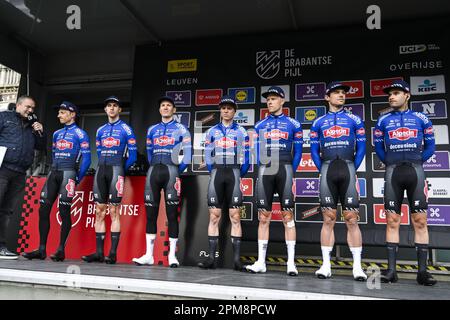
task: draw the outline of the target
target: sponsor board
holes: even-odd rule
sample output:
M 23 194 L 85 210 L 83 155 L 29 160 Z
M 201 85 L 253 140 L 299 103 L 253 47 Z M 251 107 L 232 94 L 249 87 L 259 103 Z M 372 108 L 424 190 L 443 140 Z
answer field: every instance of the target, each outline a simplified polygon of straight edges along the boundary
M 240 187 L 242 194 L 245 197 L 253 197 L 254 194 L 253 189 L 254 184 L 253 183 L 253 178 L 241 178 Z
M 449 151 L 435 151 L 435 152 L 423 165 L 425 171 L 450 171 L 450 158 Z
M 202 89 L 200 90 L 196 90 L 195 101 L 195 105 L 198 106 L 205 106 L 218 105 L 223 94 L 221 89 Z
M 389 104 L 388 102 L 372 102 L 371 105 L 371 120 L 377 122 L 379 118 L 380 117 L 394 110 Z
M 318 197 L 319 195 L 319 178 L 295 178 L 295 192 L 296 190 L 295 196 L 298 197 Z
M 427 216 L 427 224 L 430 226 L 450 226 L 450 205 L 442 205 L 430 204 L 428 205 Z
M 358 169 L 357 168 L 357 172 L 366 172 L 366 157 L 365 155 Z
M 384 208 L 384 204 L 373 204 L 373 211 L 374 223 L 377 224 L 386 224 L 386 214 Z M 410 223 L 409 206 L 406 204 L 402 204 L 401 209 L 401 225 L 409 225 Z
M 348 111 L 349 113 L 354 114 L 361 118 L 364 122 L 365 120 L 365 113 L 364 108 L 365 108 L 363 103 L 358 103 L 354 104 L 348 104 L 344 105 L 344 109 Z
M 216 110 L 195 111 L 195 120 L 194 124 L 196 128 L 209 128 L 219 123 L 220 121 L 220 111 L 216 109 Z
M 238 109 L 235 114 L 234 121 L 238 123 L 239 125 L 244 126 L 254 126 L 255 122 L 255 110 L 253 109 Z
M 195 132 L 194 131 L 193 148 L 198 150 L 202 150 L 205 148 L 206 132 L 201 133 Z
M 364 98 L 364 84 L 363 80 L 351 80 L 347 81 L 339 81 L 345 85 L 349 86 L 350 88 L 349 92 L 346 95 L 346 99 Z
M 173 116 L 174 120 L 188 128 L 190 127 L 190 117 L 191 113 L 189 112 L 176 112 Z
M 204 163 L 204 159 L 203 155 L 193 155 L 192 160 L 192 164 L 191 168 L 192 172 L 203 173 L 209 173 L 205 161 Z
M 186 72 L 190 72 L 197 71 L 197 59 L 185 59 L 183 60 L 168 60 L 167 71 L 169 73 Z
M 295 116 L 296 120 L 303 124 L 311 124 L 318 118 L 322 116 L 326 113 L 326 107 L 324 106 L 304 106 L 300 107 L 296 107 L 295 110 Z
M 240 220 L 243 221 L 253 221 L 253 203 L 249 202 L 245 202 L 241 203 L 243 204 L 240 208 Z
M 442 99 L 436 100 L 415 101 L 411 101 L 410 105 L 413 111 L 421 112 L 431 119 L 447 119 L 447 105 L 446 100 Z
M 433 125 L 435 140 L 435 144 L 438 145 L 449 145 L 449 138 L 448 125 Z
M 296 84 L 295 87 L 295 93 L 296 91 L 295 100 L 298 101 L 323 100 L 325 95 L 326 87 L 326 83 L 324 82 L 318 82 L 316 83 L 306 83 Z
M 302 223 L 323 223 L 323 216 L 321 212 L 320 205 L 319 203 L 295 203 L 295 221 Z M 360 204 L 359 211 L 359 215 L 358 224 L 368 224 L 367 211 L 367 204 Z M 336 223 L 341 224 L 345 224 L 344 217 L 342 213 L 342 207 L 339 205 L 337 208 Z
M 420 95 L 437 94 L 446 93 L 445 84 L 445 80 L 444 75 L 437 75 L 433 76 L 420 77 L 412 76 L 410 77 L 411 95 Z
M 299 165 L 297 169 L 296 168 L 296 172 L 318 172 L 318 170 L 313 161 L 311 157 L 311 153 L 302 153 L 302 157 Z
M 166 91 L 166 96 L 172 98 L 174 102 L 176 107 L 191 107 L 191 98 L 192 94 L 190 90 L 185 90 L 187 91 Z
M 374 79 L 370 79 L 370 93 L 371 97 L 386 96 L 388 95 L 383 92 L 383 89 L 391 85 L 393 81 L 398 80 L 403 80 L 403 78 L 401 77 L 396 77 L 394 78 Z
M 439 178 L 434 177 L 430 178 L 427 178 L 428 186 L 429 190 L 428 191 L 428 197 L 431 198 L 443 198 L 447 199 L 450 198 L 450 178 Z
M 303 132 L 303 148 L 310 148 L 310 129 L 304 129 L 302 130 Z
M 240 88 L 228 88 L 228 95 L 230 95 L 234 97 L 237 104 L 254 104 L 256 101 L 255 96 L 256 98 L 256 88 L 254 87 L 244 87 Z
M 277 86 L 281 88 L 284 91 L 285 97 L 284 99 L 286 103 L 290 101 L 290 86 L 288 85 L 272 85 L 270 86 L 262 86 L 261 89 L 261 94 L 265 93 L 271 86 Z M 266 103 L 266 99 L 261 95 L 261 103 Z

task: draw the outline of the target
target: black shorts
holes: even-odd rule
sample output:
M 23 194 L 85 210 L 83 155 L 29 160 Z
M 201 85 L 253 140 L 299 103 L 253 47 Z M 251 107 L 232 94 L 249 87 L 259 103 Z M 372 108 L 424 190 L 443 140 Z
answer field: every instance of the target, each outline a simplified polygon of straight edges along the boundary
M 239 208 L 242 204 L 242 192 L 240 188 L 240 172 L 239 168 L 222 167 L 212 169 L 209 183 L 207 196 L 208 198 L 208 208 L 214 208 L 223 209 L 225 204 L 228 204 L 228 208 Z
M 401 163 L 387 166 L 385 174 L 384 195 L 384 200 L 385 210 L 400 214 L 405 190 L 406 190 L 411 213 L 426 213 L 428 206 L 428 187 L 425 176 L 424 170 L 421 164 L 411 163 Z
M 181 188 L 178 170 L 178 167 L 174 165 L 156 164 L 149 167 L 147 174 L 144 194 L 145 196 L 144 201 L 146 206 L 155 207 L 159 207 L 161 191 L 163 188 L 165 195 L 166 205 L 178 205 L 180 200 L 180 194 Z
M 336 209 L 338 202 L 340 202 L 343 210 L 357 210 L 359 207 L 359 191 L 357 178 L 354 165 L 354 162 L 348 160 L 336 159 L 334 160 L 324 161 L 321 168 L 320 175 L 320 187 L 319 200 L 322 208 L 327 208 Z
M 260 165 L 258 169 L 258 176 L 256 184 L 257 204 L 258 209 L 263 209 L 271 212 L 274 193 L 278 193 L 282 210 L 285 211 L 292 211 L 294 207 L 293 179 L 294 175 L 293 171 L 292 164 L 288 163 L 285 164 L 281 163 L 275 171 L 274 167 L 278 164 L 273 164 L 271 168 L 265 165 Z
M 97 203 L 102 204 L 106 204 L 119 205 L 122 199 L 124 190 L 124 179 L 125 181 L 124 169 L 122 166 L 100 165 L 99 164 L 94 180 L 93 190 L 94 194 L 94 199 Z
M 44 186 L 41 192 L 40 202 L 42 203 L 47 202 L 53 204 L 57 197 L 59 196 L 59 203 L 65 205 L 71 205 L 73 198 L 75 195 L 75 188 L 76 170 L 51 170 L 48 175 Z

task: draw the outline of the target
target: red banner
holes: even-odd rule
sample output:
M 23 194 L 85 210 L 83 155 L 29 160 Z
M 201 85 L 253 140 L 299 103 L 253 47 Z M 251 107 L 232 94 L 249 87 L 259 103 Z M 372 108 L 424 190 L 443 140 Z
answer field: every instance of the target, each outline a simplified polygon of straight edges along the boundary
M 117 261 L 121 263 L 131 263 L 132 258 L 142 256 L 146 249 L 145 235 L 146 229 L 146 214 L 144 202 L 144 194 L 145 176 L 134 176 L 125 178 L 124 194 L 119 208 L 121 217 L 121 234 L 117 252 Z M 80 259 L 82 255 L 86 255 L 95 252 L 96 244 L 94 224 L 95 220 L 95 204 L 92 191 L 93 181 L 93 176 L 86 176 L 76 190 L 71 210 L 72 228 L 66 246 L 66 259 Z M 26 199 L 26 205 L 30 205 L 29 214 L 23 215 L 20 233 L 28 235 L 26 252 L 39 247 L 39 196 L 46 179 L 45 177 L 30 177 L 27 181 L 28 195 Z M 168 265 L 167 257 L 168 251 L 168 236 L 166 222 L 165 203 L 162 199 L 158 216 L 158 231 L 154 249 L 155 264 L 161 264 Z M 47 255 L 54 253 L 59 245 L 61 219 L 59 213 L 57 202 L 56 200 L 50 215 L 50 231 L 47 243 Z M 106 220 L 106 234 L 104 251 L 105 255 L 109 254 L 111 242 L 110 231 L 111 220 L 107 211 Z M 161 199 L 165 198 L 162 194 Z

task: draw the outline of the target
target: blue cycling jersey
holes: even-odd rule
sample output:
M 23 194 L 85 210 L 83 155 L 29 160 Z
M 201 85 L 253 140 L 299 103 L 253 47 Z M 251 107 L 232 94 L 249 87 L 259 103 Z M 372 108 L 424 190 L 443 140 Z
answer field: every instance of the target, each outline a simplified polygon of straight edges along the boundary
M 249 168 L 250 157 L 249 144 L 249 137 L 245 129 L 234 121 L 228 128 L 222 122 L 214 126 L 207 131 L 205 142 L 205 161 L 210 173 L 214 166 L 233 166 L 240 167 L 240 173 L 241 177 L 245 175 Z
M 410 109 L 402 112 L 398 111 L 393 111 L 380 117 L 373 133 L 376 153 L 380 160 L 387 165 L 405 162 L 409 162 L 422 163 L 428 160 L 433 154 L 435 150 L 435 142 L 432 124 L 430 120 L 423 114 L 419 112 L 412 112 Z
M 178 165 L 180 173 L 184 171 L 190 162 L 192 153 L 191 138 L 189 131 L 185 126 L 173 120 L 167 123 L 161 122 L 150 127 L 147 132 L 147 138 L 146 143 L 148 160 L 150 165 L 159 164 L 159 163 L 164 164 Z M 179 161 L 178 157 L 181 153 L 183 150 L 183 158 L 181 162 Z
M 366 145 L 366 136 L 363 121 L 357 116 L 342 109 L 337 112 L 329 112 L 323 116 L 315 120 L 310 131 L 311 157 L 319 171 L 320 171 L 322 161 L 338 159 L 354 161 L 355 169 L 359 167 L 365 155 Z
M 67 125 L 65 127 L 54 132 L 52 142 L 52 168 L 58 170 L 70 169 L 74 171 L 77 161 L 80 161 L 79 172 L 77 178 L 78 182 L 81 181 L 90 165 L 91 161 L 89 138 L 86 132 L 80 128 L 75 124 Z
M 99 128 L 96 135 L 97 154 L 99 159 L 98 164 L 101 165 L 124 166 L 124 158 L 128 152 L 128 157 L 125 163 L 125 171 L 137 160 L 137 149 L 135 136 L 131 127 L 121 120 L 118 120 L 113 123 L 108 123 Z
M 256 140 L 257 164 L 265 164 L 274 161 L 282 163 L 292 163 L 294 170 L 296 170 L 301 160 L 303 139 L 301 124 L 297 121 L 283 114 L 279 115 L 270 114 L 264 119 L 258 122 L 255 126 L 257 142 Z M 274 159 L 274 158 L 278 152 L 278 159 Z

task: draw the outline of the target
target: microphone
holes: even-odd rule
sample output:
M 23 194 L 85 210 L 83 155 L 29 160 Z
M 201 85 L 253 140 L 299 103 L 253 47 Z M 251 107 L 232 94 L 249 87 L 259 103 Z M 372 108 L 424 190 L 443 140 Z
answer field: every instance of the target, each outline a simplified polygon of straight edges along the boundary
M 36 122 L 38 122 L 38 118 L 36 114 L 34 113 L 30 113 L 27 117 L 28 123 L 29 121 L 30 125 L 32 125 Z M 40 131 L 36 131 L 39 136 L 39 137 L 43 137 L 43 133 L 39 130 Z

